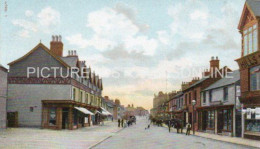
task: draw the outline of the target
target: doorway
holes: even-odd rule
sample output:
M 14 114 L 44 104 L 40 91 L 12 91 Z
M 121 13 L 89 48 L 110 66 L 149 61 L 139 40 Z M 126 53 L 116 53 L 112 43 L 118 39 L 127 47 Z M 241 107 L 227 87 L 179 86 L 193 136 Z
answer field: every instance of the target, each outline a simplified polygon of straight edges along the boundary
M 218 112 L 217 119 L 217 133 L 222 133 L 223 128 L 224 124 L 223 110 L 219 110 Z
M 7 119 L 8 123 L 7 126 L 10 127 L 18 127 L 18 112 L 8 112 L 7 115 Z
M 202 130 L 206 130 L 207 126 L 207 120 L 208 116 L 207 111 L 203 111 L 202 114 Z
M 68 129 L 68 116 L 69 108 L 63 108 L 62 111 L 62 129 Z

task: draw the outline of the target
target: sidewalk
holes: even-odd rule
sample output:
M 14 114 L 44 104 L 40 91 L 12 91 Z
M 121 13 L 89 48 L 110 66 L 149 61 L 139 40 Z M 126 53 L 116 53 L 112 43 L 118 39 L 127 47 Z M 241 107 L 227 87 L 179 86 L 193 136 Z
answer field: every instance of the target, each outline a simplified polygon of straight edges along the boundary
M 9 128 L 4 131 L 0 131 L 0 148 L 3 149 L 36 149 L 34 148 L 41 149 L 64 148 L 71 149 L 71 148 L 84 149 L 89 148 L 110 137 L 118 132 L 123 128 L 118 128 L 116 122 L 108 122 L 103 126 L 94 126 L 82 128 L 75 130 L 51 130 L 47 129 L 29 128 Z
M 195 136 L 200 137 L 216 140 L 226 142 L 235 144 L 248 146 L 253 147 L 260 148 L 260 141 L 253 140 L 241 138 L 225 136 L 214 134 L 207 133 L 201 132 L 197 132 L 196 130 L 195 135 Z M 177 133 L 177 130 L 175 128 L 171 128 L 171 132 L 173 132 Z M 183 134 L 187 133 L 186 132 L 186 129 L 183 129 Z M 190 133 L 192 137 L 193 131 L 190 132 Z M 168 128 L 165 124 L 164 127 L 167 127 Z

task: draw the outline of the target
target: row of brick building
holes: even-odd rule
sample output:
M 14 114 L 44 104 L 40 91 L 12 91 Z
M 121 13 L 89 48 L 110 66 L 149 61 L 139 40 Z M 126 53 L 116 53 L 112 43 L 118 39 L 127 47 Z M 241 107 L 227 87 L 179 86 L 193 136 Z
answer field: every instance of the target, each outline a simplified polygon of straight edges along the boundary
M 189 82 L 183 82 L 181 86 L 181 90 L 177 92 L 165 93 L 159 92 L 159 95 L 154 97 L 154 106 L 150 113 L 154 116 L 163 117 L 161 116 L 176 118 L 183 120 L 184 126 L 188 123 L 193 124 L 194 130 L 204 132 L 225 135 L 255 139 L 260 139 L 260 44 L 260 1 L 254 0 L 247 0 L 244 6 L 238 27 L 241 37 L 242 46 L 241 47 L 241 57 L 235 60 L 239 66 L 239 70 L 232 70 L 225 66 L 220 69 L 220 62 L 218 57 L 212 57 L 210 61 L 210 69 L 202 73 L 202 78 L 195 77 Z M 158 101 L 159 97 L 164 98 Z M 219 74 L 225 74 L 223 76 Z

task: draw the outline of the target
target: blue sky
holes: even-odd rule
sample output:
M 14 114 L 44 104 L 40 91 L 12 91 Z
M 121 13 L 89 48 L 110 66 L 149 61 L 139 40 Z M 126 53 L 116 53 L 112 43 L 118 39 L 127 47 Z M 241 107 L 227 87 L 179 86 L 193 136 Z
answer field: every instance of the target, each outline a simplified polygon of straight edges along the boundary
M 240 34 L 238 33 L 237 26 L 245 0 L 219 0 L 215 1 L 209 0 L 163 0 L 159 1 L 155 0 L 145 0 L 141 1 L 133 0 L 129 1 L 105 0 L 79 0 L 75 1 L 65 0 L 36 0 L 18 1 L 6 0 L 8 7 L 7 11 L 3 10 L 5 1 L 1 1 L 0 22 L 1 36 L 0 45 L 0 63 L 7 67 L 8 63 L 24 55 L 41 41 L 48 47 L 51 39 L 51 35 L 62 35 L 64 46 L 64 53 L 66 56 L 68 50 L 76 50 L 82 60 L 86 60 L 87 64 L 91 66 L 104 80 L 104 95 L 108 95 L 113 98 L 119 98 L 124 105 L 135 103 L 134 104 L 148 108 L 152 108 L 152 102 L 153 94 L 159 91 L 166 91 L 179 90 L 182 81 L 189 81 L 193 77 L 201 77 L 201 71 L 209 66 L 209 61 L 212 56 L 219 56 L 221 66 L 227 66 L 234 70 L 239 68 L 234 60 L 240 56 Z M 190 70 L 196 68 L 202 70 L 192 75 L 177 75 Z M 166 70 L 168 75 L 168 83 L 166 88 Z

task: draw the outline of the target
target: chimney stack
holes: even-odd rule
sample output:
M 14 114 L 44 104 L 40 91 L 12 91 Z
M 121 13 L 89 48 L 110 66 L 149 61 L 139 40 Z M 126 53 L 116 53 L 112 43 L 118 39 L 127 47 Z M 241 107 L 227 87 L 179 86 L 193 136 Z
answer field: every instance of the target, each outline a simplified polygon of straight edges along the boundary
M 210 63 L 210 73 L 215 73 L 215 70 L 218 69 L 219 69 L 219 60 L 217 56 L 215 60 L 214 56 L 212 56 Z
M 57 56 L 58 56 L 62 57 L 63 55 L 63 44 L 61 40 L 62 38 L 60 34 L 59 36 L 57 35 L 53 36 L 55 35 L 52 36 L 52 41 L 50 43 L 50 51 L 56 55 Z

